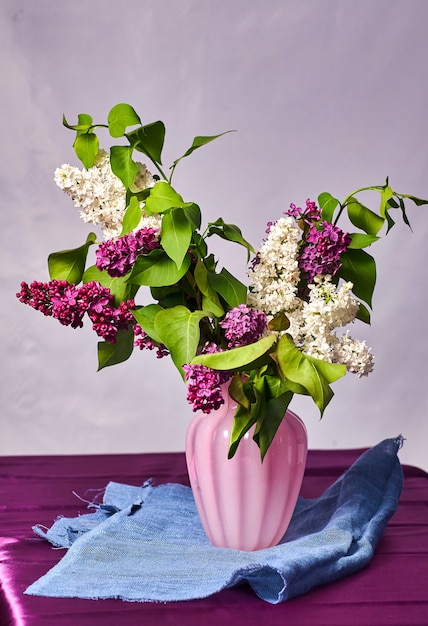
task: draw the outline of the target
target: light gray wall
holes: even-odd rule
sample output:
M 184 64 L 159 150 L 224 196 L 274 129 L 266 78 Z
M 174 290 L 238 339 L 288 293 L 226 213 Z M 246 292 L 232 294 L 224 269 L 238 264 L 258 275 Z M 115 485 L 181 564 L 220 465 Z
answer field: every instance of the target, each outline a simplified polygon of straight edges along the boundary
M 240 226 L 255 247 L 263 239 L 266 221 L 276 219 L 287 207 L 327 190 L 341 198 L 360 186 L 383 183 L 387 175 L 396 190 L 428 198 L 427 112 L 428 4 L 425 0 L 142 0 L 77 0 L 65 3 L 54 0 L 3 0 L 0 10 L 1 122 L 1 339 L 2 353 L 0 454 L 65 453 L 182 450 L 186 426 L 191 416 L 182 383 L 169 360 L 157 361 L 152 354 L 138 353 L 123 365 L 96 373 L 96 336 L 88 329 L 72 331 L 20 304 L 15 296 L 21 280 L 47 280 L 47 253 L 82 244 L 88 231 L 71 203 L 53 183 L 53 169 L 65 162 L 73 162 L 72 133 L 60 126 L 63 112 L 71 121 L 84 111 L 102 122 L 113 104 L 129 101 L 147 122 L 162 119 L 167 124 L 166 165 L 182 153 L 196 134 L 215 134 L 231 128 L 238 130 L 191 156 L 177 171 L 175 184 L 185 198 L 200 203 L 206 221 L 221 217 Z M 374 252 L 378 262 L 378 280 L 372 327 L 356 326 L 352 335 L 367 339 L 376 356 L 376 370 L 365 380 L 349 375 L 334 386 L 336 394 L 321 423 L 311 401 L 299 398 L 292 406 L 307 422 L 311 448 L 368 446 L 401 433 L 408 439 L 401 453 L 402 460 L 428 469 L 426 339 L 428 207 L 414 208 L 409 212 L 414 232 L 399 224 Z M 244 280 L 246 256 L 232 246 L 217 246 L 225 265 Z

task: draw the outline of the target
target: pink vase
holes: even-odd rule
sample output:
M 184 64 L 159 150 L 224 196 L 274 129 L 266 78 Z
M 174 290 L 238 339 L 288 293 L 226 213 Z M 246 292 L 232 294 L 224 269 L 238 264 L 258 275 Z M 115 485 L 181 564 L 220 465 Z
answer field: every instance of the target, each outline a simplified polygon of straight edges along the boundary
M 267 548 L 276 545 L 282 538 L 290 522 L 301 487 L 307 456 L 307 434 L 305 426 L 299 417 L 288 409 L 262 464 L 259 448 L 252 438 L 254 426 L 242 439 L 233 458 L 227 459 L 233 418 L 237 404 L 229 397 L 226 383 L 223 387 L 224 404 L 219 409 L 208 414 L 197 414 L 188 426 L 186 437 L 186 458 L 191 487 L 202 524 L 209 540 L 215 546 L 251 551 Z

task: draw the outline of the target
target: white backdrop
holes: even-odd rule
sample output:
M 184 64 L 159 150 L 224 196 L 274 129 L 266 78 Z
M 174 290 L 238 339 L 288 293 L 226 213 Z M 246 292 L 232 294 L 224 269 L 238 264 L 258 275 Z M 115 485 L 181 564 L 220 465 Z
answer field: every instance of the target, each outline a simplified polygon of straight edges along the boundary
M 151 353 L 135 353 L 127 363 L 96 373 L 96 335 L 89 329 L 71 330 L 19 303 L 15 296 L 21 281 L 48 280 L 46 259 L 49 252 L 81 245 L 88 231 L 68 198 L 53 184 L 53 169 L 65 162 L 75 163 L 71 146 L 74 136 L 60 125 L 63 112 L 71 122 L 83 111 L 103 123 L 110 107 L 119 102 L 131 103 L 147 123 L 161 118 L 167 125 L 166 165 L 186 150 L 195 135 L 237 130 L 191 156 L 178 168 L 174 184 L 186 199 L 199 202 L 206 222 L 220 216 L 241 226 L 246 237 L 257 247 L 263 237 L 266 221 L 277 219 L 292 201 L 298 205 L 326 190 L 341 198 L 360 186 L 383 183 L 387 175 L 396 191 L 428 197 L 427 111 L 428 3 L 424 0 L 218 0 L 76 0 L 64 4 L 53 0 L 3 0 L 0 10 L 1 120 L 1 339 L 2 351 L 0 455 L 182 450 L 186 426 L 192 414 L 185 400 L 185 388 L 170 360 L 157 361 Z M 351 334 L 368 340 L 376 357 L 375 371 L 365 380 L 349 375 L 334 385 L 335 395 L 321 423 L 309 399 L 299 397 L 291 406 L 306 420 L 311 448 L 371 446 L 384 438 L 402 434 L 408 439 L 401 453 L 401 461 L 427 468 L 427 414 L 426 335 L 428 207 L 410 207 L 413 232 L 400 224 L 373 249 L 379 268 L 371 328 L 359 324 Z M 245 254 L 232 245 L 215 248 L 229 269 L 245 280 Z

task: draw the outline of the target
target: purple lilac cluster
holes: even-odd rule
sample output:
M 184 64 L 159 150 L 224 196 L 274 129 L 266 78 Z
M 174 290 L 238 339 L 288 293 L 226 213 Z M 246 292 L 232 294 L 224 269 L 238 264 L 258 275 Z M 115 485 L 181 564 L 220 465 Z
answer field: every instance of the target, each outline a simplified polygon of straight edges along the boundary
M 164 344 L 160 344 L 153 341 L 141 327 L 139 324 L 134 324 L 133 331 L 136 338 L 133 345 L 141 350 L 145 349 L 152 350 L 156 349 L 156 358 L 162 358 L 169 355 L 169 351 Z
M 192 406 L 193 411 L 201 410 L 203 413 L 208 414 L 213 410 L 217 410 L 224 402 L 221 387 L 232 375 L 228 372 L 224 372 L 201 365 L 184 364 L 183 368 L 185 372 L 185 378 L 188 383 L 187 394 L 187 400 Z M 210 353 L 217 352 L 221 350 L 216 344 L 207 342 L 200 353 Z
M 228 312 L 220 323 L 220 325 L 224 330 L 225 337 L 228 341 L 228 348 L 231 348 L 248 345 L 255 342 L 263 336 L 267 329 L 267 318 L 264 312 L 251 308 L 244 304 L 241 304 Z
M 293 217 L 297 219 L 303 219 L 308 225 L 320 219 L 320 210 L 317 206 L 315 202 L 307 198 L 305 209 L 298 207 L 293 203 L 290 204 L 290 209 L 284 213 L 287 215 Z
M 48 283 L 34 281 L 29 285 L 25 282 L 21 282 L 21 291 L 16 294 L 17 298 L 22 302 L 41 312 L 46 316 L 51 316 L 59 320 L 62 325 L 69 325 L 75 328 L 83 326 L 82 318 L 86 312 L 86 308 L 79 302 L 78 295 L 78 287 L 65 281 L 54 280 Z
M 328 274 L 332 276 L 339 270 L 341 266 L 340 255 L 347 250 L 347 248 L 351 242 L 351 236 L 324 219 L 321 223 L 321 213 L 315 202 L 307 198 L 305 209 L 298 207 L 294 204 L 290 204 L 290 208 L 285 214 L 303 221 L 310 227 L 304 239 L 304 246 L 299 259 L 299 267 L 305 275 L 309 282 L 313 282 L 315 276 Z
M 109 289 L 104 287 L 95 281 L 89 282 L 79 287 L 64 280 L 53 280 L 47 283 L 35 281 L 29 285 L 25 282 L 21 282 L 21 291 L 16 294 L 19 300 L 37 310 L 41 311 L 44 315 L 56 318 L 61 324 L 77 328 L 83 326 L 83 318 L 86 312 L 92 322 L 94 331 L 107 342 L 115 343 L 119 330 L 127 330 L 134 319 L 131 311 L 135 306 L 133 301 L 122 302 L 119 307 L 115 307 L 113 297 Z
M 207 414 L 219 408 L 224 402 L 221 386 L 231 378 L 231 373 L 212 369 L 206 366 L 186 364 L 183 367 L 188 385 L 187 399 L 194 411 L 200 410 Z M 247 345 L 256 341 L 265 334 L 267 327 L 267 319 L 265 313 L 241 304 L 228 312 L 220 323 L 228 343 L 227 347 L 232 348 Z M 220 347 L 214 343 L 207 342 L 201 351 L 202 354 L 212 353 L 221 351 Z
M 329 275 L 333 276 L 341 267 L 340 255 L 346 251 L 351 241 L 351 236 L 332 224 L 324 220 L 320 223 L 321 228 L 312 225 L 306 237 L 306 244 L 304 247 L 299 259 L 299 266 L 306 276 L 309 282 L 312 282 L 316 275 Z
M 145 227 L 136 231 L 115 239 L 111 239 L 100 244 L 96 252 L 96 265 L 99 270 L 105 270 L 112 277 L 121 277 L 128 273 L 132 268 L 139 254 L 147 254 L 152 250 L 160 247 L 159 243 L 157 239 L 158 230 L 151 227 Z
M 106 341 L 112 343 L 116 343 L 117 333 L 121 330 L 128 330 L 129 326 L 135 321 L 131 311 L 135 306 L 133 299 L 126 302 L 121 302 L 117 308 L 112 303 L 105 306 L 99 311 L 95 311 L 91 308 L 88 312 L 89 317 L 93 323 L 92 327 L 95 332 Z

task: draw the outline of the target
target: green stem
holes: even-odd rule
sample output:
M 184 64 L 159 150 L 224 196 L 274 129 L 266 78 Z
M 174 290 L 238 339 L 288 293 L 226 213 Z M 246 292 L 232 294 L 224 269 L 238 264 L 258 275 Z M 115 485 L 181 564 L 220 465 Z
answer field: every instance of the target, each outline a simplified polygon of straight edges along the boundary
M 97 128 L 107 128 L 108 130 L 108 125 L 102 124 L 93 124 L 88 130 L 88 131 Z
M 168 178 L 161 168 L 154 160 L 149 157 L 151 161 L 161 175 L 164 180 L 168 182 Z
M 171 169 L 171 173 L 169 179 L 166 181 L 170 183 L 168 184 L 171 184 L 172 179 L 175 169 L 176 165 L 173 165 L 169 168 Z
M 333 223 L 334 226 L 336 226 L 344 209 L 346 205 L 346 200 L 343 204 L 339 202 L 340 206 L 340 208 L 336 218 Z
M 343 202 L 344 203 L 339 203 L 340 205 L 340 209 L 336 218 L 334 221 L 333 225 L 336 226 L 338 222 L 343 211 L 349 202 L 349 200 L 357 194 L 362 192 L 365 191 L 375 190 L 381 192 L 382 188 L 384 187 L 376 186 L 369 186 L 367 187 L 359 188 L 347 196 Z

